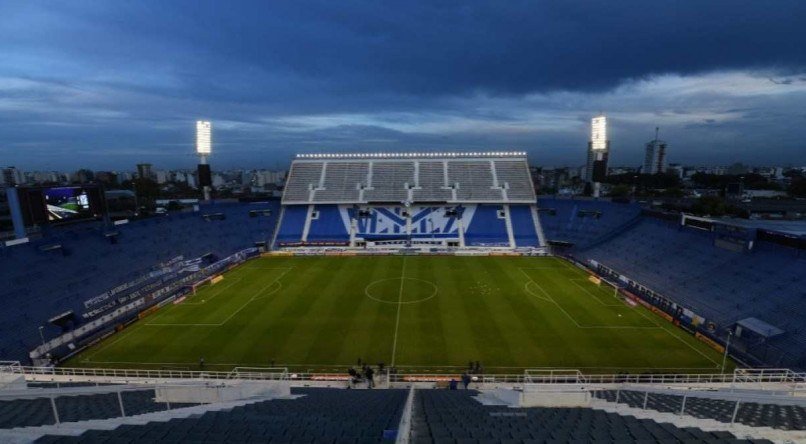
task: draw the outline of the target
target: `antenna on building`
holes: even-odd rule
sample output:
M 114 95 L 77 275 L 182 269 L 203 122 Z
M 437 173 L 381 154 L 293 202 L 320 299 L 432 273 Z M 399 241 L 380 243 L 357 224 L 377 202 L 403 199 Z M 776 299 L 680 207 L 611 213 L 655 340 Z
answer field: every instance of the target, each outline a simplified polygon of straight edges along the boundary
M 656 127 L 655 130 L 655 141 L 657 144 L 657 142 L 659 138 L 659 127 Z

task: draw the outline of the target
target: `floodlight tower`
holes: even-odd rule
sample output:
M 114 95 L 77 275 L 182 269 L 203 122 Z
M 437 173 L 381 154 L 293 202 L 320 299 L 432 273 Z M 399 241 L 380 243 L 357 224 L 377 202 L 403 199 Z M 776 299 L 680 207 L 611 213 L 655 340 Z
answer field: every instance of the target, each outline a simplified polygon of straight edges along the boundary
M 588 156 L 586 172 L 586 180 L 592 184 L 593 197 L 599 197 L 600 193 L 601 183 L 607 175 L 607 166 L 609 154 L 610 142 L 607 138 L 607 118 L 603 114 L 593 118 L 591 122 L 591 137 L 588 146 Z
M 208 163 L 208 157 L 211 153 L 212 140 L 211 137 L 212 126 L 210 121 L 196 121 L 196 152 L 200 159 L 198 169 L 199 185 L 202 186 L 204 200 L 209 201 L 212 181 L 211 176 L 210 167 Z

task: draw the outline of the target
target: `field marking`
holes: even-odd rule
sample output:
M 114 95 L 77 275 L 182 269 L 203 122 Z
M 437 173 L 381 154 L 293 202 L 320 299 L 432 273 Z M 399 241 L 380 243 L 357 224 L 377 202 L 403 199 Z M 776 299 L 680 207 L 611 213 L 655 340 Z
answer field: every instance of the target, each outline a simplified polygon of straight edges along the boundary
M 529 276 L 522 268 L 518 268 L 531 282 L 535 284 L 540 291 L 556 306 L 580 329 L 603 329 L 626 330 L 652 330 L 662 328 L 656 324 L 653 326 L 583 326 L 558 303 L 554 299 L 547 291 Z
M 91 362 L 89 358 L 93 357 L 102 351 L 106 349 L 119 342 L 129 335 L 136 325 L 136 324 L 128 326 L 125 331 L 121 333 L 119 331 L 117 334 L 119 337 L 109 343 L 100 345 L 99 348 L 92 353 L 87 356 L 83 361 L 86 362 Z
M 270 291 L 266 292 L 259 296 L 255 297 L 250 301 L 253 301 L 260 300 L 272 295 L 282 289 L 282 283 L 276 280 L 272 283 L 277 285 L 277 287 L 270 290 Z
M 182 326 L 205 327 L 216 327 L 224 325 L 226 323 L 245 308 L 249 304 L 263 295 L 262 293 L 279 281 L 283 276 L 293 269 L 293 267 L 289 268 L 275 268 L 278 270 L 285 270 L 281 274 L 267 285 L 263 287 L 239 308 L 233 313 L 220 323 L 156 323 L 154 322 L 144 324 L 150 326 Z M 273 294 L 276 290 L 268 294 Z
M 178 305 L 199 305 L 204 304 L 208 301 L 211 300 L 226 290 L 242 280 L 244 278 L 236 278 L 238 279 L 233 279 L 228 282 L 229 285 L 222 286 L 216 287 L 219 291 L 212 296 L 200 302 L 193 302 L 185 301 Z M 192 295 L 196 297 L 196 294 Z
M 656 320 L 654 315 L 648 316 L 644 309 L 640 309 L 636 311 L 642 316 L 651 322 L 655 325 L 660 329 L 664 331 L 677 340 L 681 342 L 714 364 L 718 368 L 720 364 L 704 353 L 678 336 L 673 332 L 664 327 Z M 582 273 L 586 273 L 583 270 L 576 268 L 570 264 L 563 260 L 560 261 L 572 269 L 575 269 Z
M 656 320 L 654 314 L 652 316 L 648 316 L 643 310 L 638 310 L 639 314 L 640 314 L 652 322 L 664 331 L 699 354 L 707 359 L 714 364 L 716 368 L 719 368 L 721 364 L 710 357 L 677 335 L 673 332 L 665 328 L 660 324 Z M 674 328 L 680 328 L 675 326 Z
M 368 284 L 364 290 L 366 296 L 375 301 L 388 304 L 413 304 L 427 301 L 435 297 L 438 292 L 438 286 L 431 281 L 423 279 L 408 277 L 404 278 L 389 278 L 379 279 Z M 370 294 L 369 289 L 372 286 L 378 283 L 393 280 L 402 280 L 404 279 L 419 281 L 427 283 L 433 287 L 432 293 L 427 297 L 416 300 L 403 302 L 400 298 L 397 302 L 384 300 L 375 297 Z M 401 286 L 402 288 L 402 281 Z
M 524 284 L 524 290 L 536 298 L 546 301 L 550 303 L 554 303 L 554 301 L 543 296 L 536 294 L 531 290 L 529 288 L 529 284 L 535 284 L 531 279 Z
M 399 292 L 396 318 L 396 322 L 393 342 L 391 362 L 390 367 L 394 367 L 395 363 L 396 352 L 396 348 L 398 336 L 401 309 L 403 304 L 401 303 L 402 301 L 403 290 L 405 281 L 405 268 L 407 256 L 404 256 L 401 271 Z
M 600 298 L 573 279 L 569 280 L 575 285 L 587 293 L 603 306 L 614 307 L 619 307 L 626 305 L 623 303 L 610 304 L 603 302 Z M 611 294 L 607 296 L 612 296 Z
M 568 261 L 564 259 L 560 259 L 555 257 L 555 259 L 565 266 L 566 267 L 578 272 L 582 272 L 584 273 L 586 272 L 575 265 L 573 265 Z

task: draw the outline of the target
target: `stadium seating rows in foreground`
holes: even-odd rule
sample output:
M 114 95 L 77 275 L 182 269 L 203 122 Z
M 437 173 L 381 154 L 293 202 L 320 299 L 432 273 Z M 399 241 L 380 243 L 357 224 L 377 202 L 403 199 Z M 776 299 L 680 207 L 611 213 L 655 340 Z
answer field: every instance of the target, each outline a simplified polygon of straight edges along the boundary
M 112 430 L 89 430 L 78 436 L 44 436 L 36 442 L 43 443 L 104 442 L 265 442 L 290 442 L 368 443 L 394 440 L 409 390 L 356 390 L 309 388 L 295 388 L 291 394 L 305 395 L 295 399 L 279 399 L 257 402 L 223 411 L 211 411 L 202 415 L 142 425 L 122 425 Z M 411 440 L 415 443 L 533 442 L 769 442 L 740 440 L 729 432 L 707 432 L 691 427 L 682 428 L 669 424 L 586 408 L 515 408 L 483 405 L 472 398 L 479 393 L 472 390 L 448 390 L 430 389 L 415 391 L 412 409 Z
M 730 432 L 706 432 L 696 428 L 680 428 L 673 425 L 587 408 L 514 408 L 482 405 L 472 398 L 477 392 L 470 390 L 418 390 L 416 394 L 413 410 L 412 427 L 412 443 L 497 442 L 554 442 L 558 443 L 615 442 L 713 442 L 768 442 L 739 440 Z
M 646 408 L 661 412 L 678 413 L 683 408 L 686 415 L 728 423 L 731 421 L 736 405 L 736 401 L 698 397 L 693 393 L 688 395 L 683 406 L 683 395 L 649 393 L 647 397 L 644 392 L 623 390 L 618 393 L 618 402 L 636 408 L 642 408 L 646 397 Z M 754 427 L 768 427 L 785 430 L 806 430 L 806 408 L 794 405 L 762 404 L 753 402 L 741 402 L 736 417 L 736 422 Z M 617 392 L 613 390 L 594 392 L 596 397 L 612 402 L 616 401 Z
M 385 430 L 396 430 L 400 421 L 408 390 L 352 390 L 319 388 L 315 389 L 295 388 L 291 393 L 304 396 L 297 399 L 280 399 L 258 402 L 234 408 L 228 411 L 211 411 L 200 416 L 172 420 L 165 422 L 152 422 L 145 425 L 123 425 L 108 431 L 92 430 L 77 436 L 45 436 L 36 441 L 42 443 L 103 442 L 202 442 L 255 443 L 278 442 L 287 443 L 310 442 L 379 442 L 383 440 Z
M 116 392 L 110 393 L 78 395 L 65 395 L 56 397 L 55 402 L 60 422 L 71 422 L 121 417 L 120 404 Z M 0 429 L 48 425 L 54 425 L 56 421 L 51 403 L 49 398 L 43 398 L 5 400 L 0 402 Z M 125 391 L 121 393 L 124 412 L 128 416 L 167 410 L 168 404 L 155 402 L 155 393 L 153 389 L 145 390 Z M 186 407 L 194 404 L 185 404 L 175 403 L 170 405 L 171 409 Z

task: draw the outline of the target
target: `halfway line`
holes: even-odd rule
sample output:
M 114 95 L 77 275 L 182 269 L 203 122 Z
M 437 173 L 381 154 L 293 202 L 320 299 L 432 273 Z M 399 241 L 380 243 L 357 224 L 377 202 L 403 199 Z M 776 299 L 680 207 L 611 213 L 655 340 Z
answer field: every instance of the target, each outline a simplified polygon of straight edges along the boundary
M 403 263 L 401 272 L 398 303 L 396 318 L 395 333 L 394 333 L 392 353 L 391 362 L 390 367 L 394 367 L 395 363 L 396 348 L 401 309 L 402 307 L 402 300 L 403 290 L 405 279 L 405 274 L 406 256 L 403 256 Z

